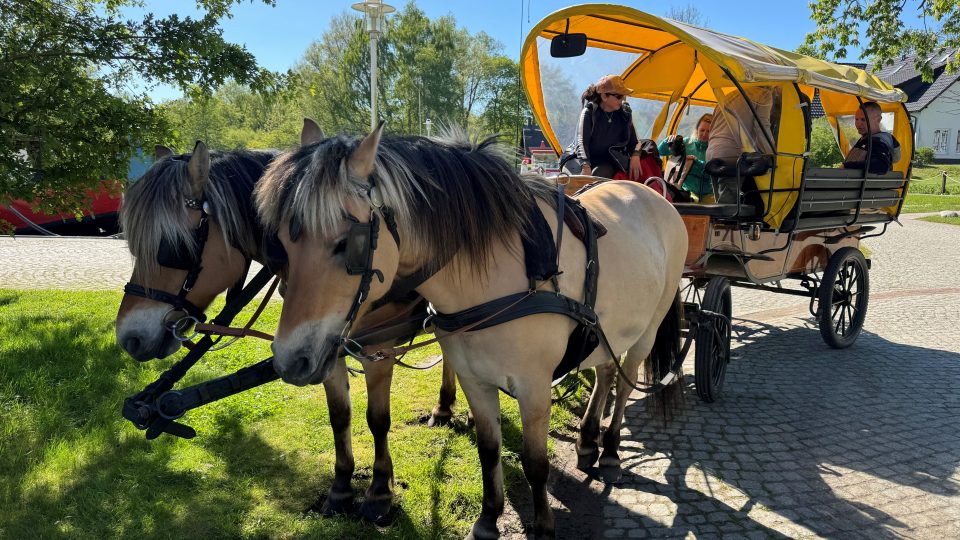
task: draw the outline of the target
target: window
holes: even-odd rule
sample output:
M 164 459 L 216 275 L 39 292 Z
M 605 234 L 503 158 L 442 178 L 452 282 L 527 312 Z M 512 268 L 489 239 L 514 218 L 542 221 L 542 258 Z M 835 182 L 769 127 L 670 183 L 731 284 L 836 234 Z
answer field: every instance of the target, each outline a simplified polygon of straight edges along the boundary
M 957 135 L 955 153 L 960 154 L 960 130 L 958 130 Z
M 949 135 L 949 130 L 945 129 L 939 129 L 934 131 L 933 148 L 935 154 L 943 154 L 947 152 L 947 148 Z

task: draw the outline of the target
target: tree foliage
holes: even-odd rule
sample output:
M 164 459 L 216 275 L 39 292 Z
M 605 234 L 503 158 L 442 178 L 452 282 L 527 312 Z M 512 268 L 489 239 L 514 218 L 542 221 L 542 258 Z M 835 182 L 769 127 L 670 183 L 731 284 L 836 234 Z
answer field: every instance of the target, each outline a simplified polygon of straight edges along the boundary
M 516 143 L 516 127 L 522 123 L 526 100 L 518 100 L 517 63 L 502 54 L 502 45 L 485 33 L 472 34 L 457 26 L 452 15 L 430 20 L 412 1 L 387 21 L 386 31 L 379 41 L 378 56 L 378 113 L 387 123 L 387 129 L 393 133 L 410 134 L 427 133 L 424 124 L 429 117 L 433 126 L 453 126 L 488 132 L 502 132 Z M 343 15 L 334 19 L 320 40 L 310 46 L 296 69 L 303 98 L 303 112 L 316 120 L 328 132 L 365 132 L 369 125 L 369 43 L 360 18 L 350 15 Z
M 102 179 L 125 178 L 130 156 L 138 149 L 167 138 L 169 124 L 146 96 L 144 86 L 163 83 L 209 91 L 231 79 L 261 91 L 277 82 L 277 76 L 259 67 L 251 54 L 242 47 L 223 40 L 218 22 L 238 0 L 196 0 L 205 13 L 200 19 L 171 15 L 162 19 L 148 13 L 140 20 L 126 20 L 120 8 L 140 4 L 135 0 L 0 0 L 0 198 L 21 198 L 36 202 L 44 210 L 75 208 L 83 201 L 85 190 Z M 272 6 L 274 0 L 261 0 Z
M 810 145 L 810 153 L 808 166 L 822 168 L 831 168 L 836 167 L 843 162 L 843 156 L 839 148 L 836 135 L 832 127 L 826 118 L 818 118 L 813 122 Z
M 846 57 L 850 48 L 862 48 L 864 57 L 869 57 L 875 65 L 888 65 L 902 54 L 917 54 L 916 66 L 928 83 L 933 77 L 930 59 L 936 53 L 950 53 L 952 57 L 946 67 L 948 73 L 954 72 L 960 65 L 960 0 L 922 0 L 909 2 L 904 0 L 813 0 L 810 5 L 811 17 L 818 27 L 808 35 L 799 52 L 829 59 Z M 912 15 L 921 21 L 921 28 L 915 28 L 906 23 Z

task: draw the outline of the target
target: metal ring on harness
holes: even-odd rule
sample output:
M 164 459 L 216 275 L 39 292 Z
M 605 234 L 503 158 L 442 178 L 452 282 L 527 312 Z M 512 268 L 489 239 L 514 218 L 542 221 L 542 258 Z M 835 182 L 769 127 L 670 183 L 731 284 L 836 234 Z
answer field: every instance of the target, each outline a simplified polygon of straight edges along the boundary
M 195 330 L 197 324 L 200 322 L 197 317 L 187 314 L 185 316 L 178 319 L 170 324 L 169 328 L 175 339 L 181 342 L 185 342 L 190 341 L 200 333 Z M 192 324 L 194 329 L 193 333 L 188 336 L 182 334 L 181 332 L 187 328 Z M 176 311 L 182 311 L 175 308 L 170 310 L 167 314 Z
M 363 346 L 354 339 L 345 337 L 340 339 L 340 345 L 347 354 L 348 355 L 353 358 L 360 361 L 378 361 L 383 359 L 383 355 L 363 355 Z

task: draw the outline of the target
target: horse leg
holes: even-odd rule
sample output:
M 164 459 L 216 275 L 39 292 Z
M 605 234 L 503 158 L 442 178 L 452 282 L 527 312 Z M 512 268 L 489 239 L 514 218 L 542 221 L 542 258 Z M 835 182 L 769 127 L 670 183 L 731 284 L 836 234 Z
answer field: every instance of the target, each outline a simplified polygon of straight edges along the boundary
M 578 459 L 577 467 L 582 470 L 586 470 L 593 466 L 600 454 L 598 443 L 601 420 L 614 378 L 616 367 L 612 364 L 596 367 L 596 383 L 590 397 L 587 408 L 580 424 L 580 430 L 576 444 Z
M 456 399 L 456 374 L 451 363 L 445 360 L 442 363 L 442 382 L 440 391 L 438 404 L 433 408 L 428 424 L 429 427 L 440 426 L 448 424 L 452 417 L 452 412 L 451 407 Z
M 601 475 L 606 482 L 614 483 L 620 480 L 622 473 L 620 468 L 621 462 L 618 452 L 621 439 L 620 435 L 625 407 L 627 401 L 632 392 L 632 387 L 637 379 L 640 363 L 649 353 L 652 348 L 657 329 L 655 325 L 628 350 L 622 361 L 622 371 L 618 379 L 615 404 L 611 417 L 610 423 L 603 436 L 603 452 L 600 458 Z
M 364 362 L 364 369 L 368 395 L 368 405 L 366 415 L 368 425 L 374 438 L 375 456 L 372 481 L 365 494 L 365 498 L 360 508 L 360 513 L 363 518 L 374 523 L 380 523 L 389 515 L 394 495 L 394 485 L 393 466 L 387 438 L 391 423 L 390 400 L 390 393 L 393 371 L 393 363 L 385 362 Z
M 349 383 L 345 363 L 342 359 L 339 359 L 330 375 L 324 383 L 325 394 L 335 443 L 335 473 L 334 480 L 320 511 L 322 515 L 329 516 L 353 512 L 353 496 L 352 477 L 355 466 L 352 450 L 351 421 L 352 416 L 349 392 Z
M 497 387 L 472 380 L 460 378 L 460 383 L 474 416 L 478 451 L 482 470 L 483 492 L 482 510 L 466 539 L 476 539 L 499 538 L 497 521 L 504 508 L 504 498 L 502 468 L 500 457 L 501 446 L 500 407 L 498 391 Z
M 541 385 L 534 385 L 518 393 L 518 398 L 522 423 L 523 442 L 522 463 L 525 475 L 531 488 L 534 506 L 534 537 L 538 539 L 543 538 L 555 538 L 555 518 L 550 506 L 546 488 L 549 470 L 549 463 L 547 453 L 547 440 L 551 407 L 551 397 L 550 384 L 548 380 Z

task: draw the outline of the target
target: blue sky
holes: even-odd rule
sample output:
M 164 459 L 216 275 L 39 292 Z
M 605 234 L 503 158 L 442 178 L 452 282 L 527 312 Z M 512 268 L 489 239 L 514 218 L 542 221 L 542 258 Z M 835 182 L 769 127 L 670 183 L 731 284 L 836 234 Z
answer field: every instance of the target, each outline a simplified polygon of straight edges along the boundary
M 276 7 L 267 6 L 259 0 L 234 6 L 232 19 L 223 20 L 221 25 L 227 40 L 245 45 L 265 68 L 284 72 L 298 61 L 309 44 L 321 37 L 333 17 L 344 12 L 353 13 L 350 0 L 277 0 Z M 688 0 L 646 0 L 616 2 L 658 15 L 664 15 L 673 7 L 680 8 L 694 4 L 706 18 L 706 26 L 720 32 L 746 37 L 767 45 L 792 50 L 801 44 L 806 33 L 815 28 L 809 17 L 808 0 L 737 0 L 692 2 Z M 516 60 L 523 39 L 530 28 L 547 14 L 580 2 L 573 0 L 419 0 L 415 3 L 432 18 L 453 14 L 458 25 L 475 33 L 483 30 L 504 44 L 504 53 Z M 132 17 L 150 11 L 160 16 L 176 12 L 183 16 L 197 13 L 194 0 L 147 0 L 145 8 L 127 11 Z M 180 92 L 172 88 L 159 88 L 150 93 L 157 100 L 179 97 Z M 385 0 L 399 10 L 406 4 L 405 0 Z

